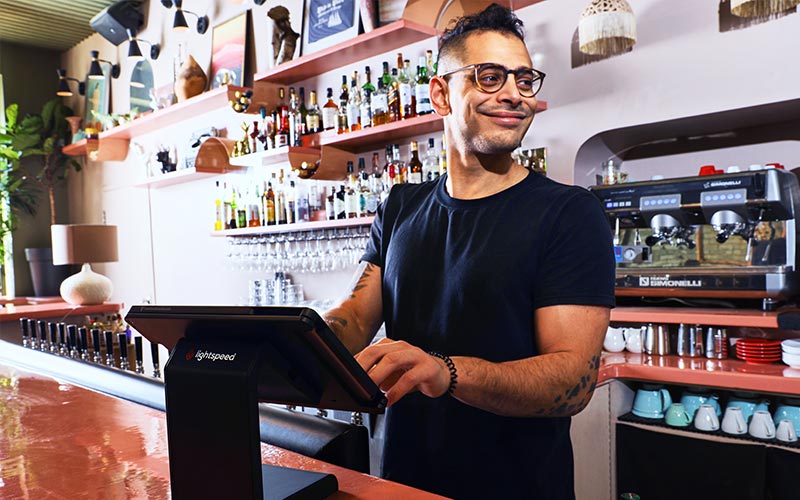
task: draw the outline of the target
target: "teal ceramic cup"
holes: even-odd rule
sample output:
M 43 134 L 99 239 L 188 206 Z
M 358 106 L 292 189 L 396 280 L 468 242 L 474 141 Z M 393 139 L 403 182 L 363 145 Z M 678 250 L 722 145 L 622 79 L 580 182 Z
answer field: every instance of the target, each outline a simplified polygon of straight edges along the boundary
M 719 402 L 719 398 L 716 394 L 703 392 L 694 392 L 687 390 L 682 395 L 680 401 L 685 407 L 691 418 L 694 418 L 697 410 L 701 405 L 706 404 L 711 405 L 719 418 L 722 414 L 721 408 Z
M 774 421 L 777 426 L 781 420 L 790 420 L 792 423 L 795 429 L 800 429 L 800 406 L 796 406 L 795 404 L 781 403 L 776 409 L 774 415 Z
M 742 396 L 732 395 L 727 404 L 727 407 L 737 407 L 741 408 L 745 421 L 749 423 L 753 415 L 757 411 L 769 411 L 769 402 L 765 400 L 759 400 L 755 398 L 744 397 Z
M 645 418 L 656 419 L 664 418 L 666 409 L 672 404 L 672 400 L 669 391 L 665 388 L 655 385 L 645 385 L 637 391 L 634 400 L 633 410 L 634 415 Z
M 673 403 L 668 409 L 665 414 L 665 420 L 667 425 L 675 427 L 688 427 L 692 420 L 692 418 L 682 403 Z

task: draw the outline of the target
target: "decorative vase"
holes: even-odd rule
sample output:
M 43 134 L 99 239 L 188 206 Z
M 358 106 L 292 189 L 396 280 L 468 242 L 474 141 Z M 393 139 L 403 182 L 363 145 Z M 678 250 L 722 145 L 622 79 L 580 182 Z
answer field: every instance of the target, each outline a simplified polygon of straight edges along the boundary
M 174 88 L 178 103 L 184 101 L 203 92 L 207 84 L 207 77 L 205 73 L 193 57 L 190 54 L 185 61 L 181 64 L 175 83 Z
M 90 305 L 101 304 L 110 299 L 113 290 L 113 286 L 110 279 L 92 270 L 90 264 L 86 263 L 82 267 L 81 271 L 69 277 L 62 282 L 60 288 L 60 293 L 63 299 L 68 303 L 74 305 Z
M 76 134 L 78 134 L 82 120 L 82 117 L 78 116 L 70 116 L 65 118 L 70 125 L 71 135 L 71 139 L 72 143 L 76 142 Z

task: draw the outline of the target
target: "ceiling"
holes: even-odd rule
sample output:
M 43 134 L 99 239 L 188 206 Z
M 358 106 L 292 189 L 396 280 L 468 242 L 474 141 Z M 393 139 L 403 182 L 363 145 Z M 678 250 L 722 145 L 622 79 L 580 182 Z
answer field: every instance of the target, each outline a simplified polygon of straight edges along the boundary
M 116 2 L 116 0 L 0 0 L 0 43 L 6 42 L 57 50 L 62 53 L 95 32 L 88 24 L 91 18 L 106 7 Z

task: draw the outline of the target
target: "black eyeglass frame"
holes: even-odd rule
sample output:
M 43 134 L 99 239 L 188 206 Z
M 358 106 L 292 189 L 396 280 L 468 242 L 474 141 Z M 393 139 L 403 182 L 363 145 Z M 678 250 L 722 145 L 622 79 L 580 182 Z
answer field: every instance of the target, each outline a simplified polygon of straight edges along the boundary
M 444 78 L 458 72 L 473 69 L 473 82 L 478 90 L 485 93 L 490 94 L 496 93 L 505 86 L 509 74 L 514 74 L 516 87 L 521 96 L 529 98 L 534 97 L 541 91 L 546 74 L 534 68 L 520 67 L 513 69 L 508 68 L 501 64 L 490 62 L 483 62 L 469 65 L 456 69 L 447 72 L 437 76 Z M 501 69 L 504 76 L 503 80 L 496 90 L 491 91 L 484 88 L 480 84 L 478 76 L 481 69 L 489 66 Z M 517 83 L 519 72 L 529 70 L 534 74 L 534 78 L 533 82 L 539 82 L 538 88 L 530 95 L 525 95 L 522 91 Z

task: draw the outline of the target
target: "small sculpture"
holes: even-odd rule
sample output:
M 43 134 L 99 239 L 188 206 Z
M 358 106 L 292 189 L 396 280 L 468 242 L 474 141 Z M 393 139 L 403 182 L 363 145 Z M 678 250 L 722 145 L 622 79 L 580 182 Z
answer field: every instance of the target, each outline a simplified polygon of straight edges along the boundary
M 290 15 L 289 10 L 285 7 L 280 5 L 270 9 L 266 15 L 272 19 L 274 24 L 272 38 L 273 54 L 275 65 L 292 60 L 296 49 L 298 39 L 300 35 L 291 28 Z
M 180 69 L 175 82 L 174 88 L 178 103 L 184 101 L 201 93 L 205 90 L 207 83 L 207 77 L 205 73 L 193 57 L 190 54 L 187 59 L 181 64 Z

